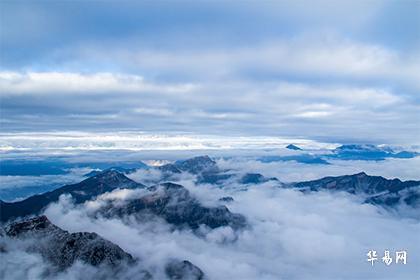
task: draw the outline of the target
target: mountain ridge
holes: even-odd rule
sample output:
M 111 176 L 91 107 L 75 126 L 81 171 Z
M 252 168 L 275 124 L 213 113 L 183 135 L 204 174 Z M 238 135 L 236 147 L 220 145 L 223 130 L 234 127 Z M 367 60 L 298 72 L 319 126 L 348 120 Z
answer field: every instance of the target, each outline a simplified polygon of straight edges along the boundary
M 122 187 L 131 189 L 134 188 L 143 188 L 147 187 L 128 178 L 122 174 L 114 170 L 110 170 L 86 179 L 78 183 L 64 186 L 56 189 L 52 191 L 37 195 L 32 196 L 21 201 L 15 202 L 5 202 L 0 200 L 0 221 L 4 222 L 12 218 L 20 217 L 28 215 L 33 215 L 38 213 L 52 202 L 58 201 L 59 197 L 63 194 L 71 194 L 76 204 L 77 203 L 81 203 L 106 192 Z

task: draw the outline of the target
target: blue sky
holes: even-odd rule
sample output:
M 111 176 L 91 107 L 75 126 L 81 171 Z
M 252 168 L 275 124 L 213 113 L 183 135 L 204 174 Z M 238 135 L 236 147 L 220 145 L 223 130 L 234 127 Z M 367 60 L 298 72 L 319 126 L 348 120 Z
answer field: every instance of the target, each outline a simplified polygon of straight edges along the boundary
M 420 62 L 420 1 L 319 1 L 315 4 L 311 1 L 161 1 L 1 1 L 1 39 L 0 83 L 2 131 L 10 133 L 64 131 L 104 132 L 141 131 L 148 133 L 182 133 L 227 136 L 279 136 L 305 138 L 325 141 L 419 144 Z

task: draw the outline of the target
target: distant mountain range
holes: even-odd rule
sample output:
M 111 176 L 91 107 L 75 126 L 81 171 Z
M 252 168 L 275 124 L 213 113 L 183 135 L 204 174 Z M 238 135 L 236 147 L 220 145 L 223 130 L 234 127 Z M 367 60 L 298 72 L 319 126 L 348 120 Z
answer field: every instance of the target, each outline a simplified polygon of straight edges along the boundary
M 406 151 L 394 152 L 390 147 L 381 147 L 367 144 L 363 145 L 354 144 L 346 145 L 342 145 L 328 152 L 312 154 L 312 151 L 307 151 L 299 147 L 289 143 L 286 148 L 300 153 L 286 156 L 268 156 L 260 157 L 259 160 L 263 162 L 290 161 L 294 161 L 306 164 L 330 164 L 327 160 L 362 160 L 377 161 L 384 160 L 388 158 L 397 158 L 406 159 L 415 157 L 420 154 L 416 152 Z
M 389 147 L 380 147 L 373 145 L 342 145 L 333 150 L 333 154 L 325 155 L 328 158 L 340 159 L 345 160 L 383 160 L 387 158 L 412 158 L 419 155 L 417 152 L 411 152 L 407 151 L 395 152 Z
M 271 182 L 277 186 L 294 188 L 304 191 L 317 191 L 321 190 L 342 191 L 357 195 L 362 195 L 366 198 L 366 202 L 391 206 L 402 201 L 409 205 L 415 206 L 419 204 L 419 191 L 420 181 L 402 181 L 398 179 L 389 180 L 379 176 L 370 176 L 364 173 L 333 177 L 327 177 L 311 181 L 286 184 L 281 182 L 276 178 L 267 178 L 261 174 L 255 173 L 238 174 L 229 170 L 221 170 L 213 159 L 207 156 L 201 156 L 157 167 L 164 175 L 154 186 L 148 187 L 132 180 L 113 168 L 106 170 L 79 183 L 65 186 L 43 194 L 32 196 L 24 200 L 16 202 L 5 202 L 0 200 L 1 221 L 5 222 L 11 219 L 40 213 L 48 204 L 58 201 L 60 195 L 67 194 L 71 195 L 74 202 L 78 204 L 93 199 L 102 194 L 123 188 L 128 189 L 145 189 L 146 194 L 139 198 L 128 201 L 127 204 L 117 206 L 109 205 L 100 210 L 101 215 L 116 216 L 135 214 L 140 217 L 147 212 L 161 217 L 176 226 L 187 225 L 192 228 L 197 228 L 200 224 L 204 224 L 212 228 L 227 225 L 237 228 L 245 227 L 245 219 L 239 215 L 233 214 L 225 207 L 214 208 L 202 206 L 183 186 L 171 183 L 163 183 L 181 172 L 187 172 L 195 175 L 198 183 L 215 184 L 221 187 L 225 184 L 235 182 L 240 185 L 256 185 Z M 176 204 L 170 203 L 176 200 Z
M 79 204 L 97 199 L 101 201 L 96 209 L 89 212 L 92 218 L 133 218 L 140 222 L 148 222 L 157 219 L 166 221 L 173 231 L 186 229 L 200 237 L 200 229 L 204 227 L 212 229 L 228 226 L 235 232 L 251 227 L 245 217 L 239 213 L 232 213 L 226 205 L 235 202 L 233 197 L 227 196 L 219 198 L 213 206 L 203 205 L 186 187 L 168 181 L 184 172 L 194 176 L 197 183 L 213 184 L 222 189 L 227 183 L 240 186 L 242 191 L 247 191 L 249 187 L 258 185 L 262 188 L 266 182 L 273 187 L 294 189 L 304 192 L 330 191 L 335 192 L 340 191 L 359 196 L 367 203 L 390 207 L 403 203 L 414 208 L 420 208 L 420 181 L 402 181 L 398 179 L 388 179 L 378 176 L 370 176 L 363 172 L 356 174 L 323 178 L 316 180 L 292 183 L 282 183 L 276 178 L 266 177 L 258 173 L 240 173 L 219 168 L 216 161 L 205 155 L 154 168 L 162 172 L 162 176 L 155 185 L 148 186 L 134 181 L 121 172 L 132 173 L 131 169 L 113 167 L 94 174 L 79 183 L 63 186 L 52 191 L 30 197 L 18 202 L 8 202 L 0 201 L 0 219 L 3 225 L 0 229 L 0 253 L 13 249 L 7 240 L 20 240 L 27 244 L 26 250 L 41 255 L 46 262 L 50 263 L 54 271 L 63 271 L 79 261 L 96 267 L 110 267 L 117 279 L 123 265 L 140 267 L 136 274 L 138 279 L 151 279 L 151 273 L 142 267 L 142 261 L 135 258 L 111 242 L 104 239 L 95 233 L 82 232 L 70 233 L 54 225 L 44 216 L 39 216 L 50 203 L 57 202 L 61 195 L 71 195 L 73 202 Z M 163 266 L 168 279 L 204 279 L 205 275 L 199 268 L 187 260 L 171 260 Z M 116 192 L 127 188 L 131 194 L 123 199 L 116 199 L 105 193 Z M 360 149 L 354 147 L 346 148 L 339 148 L 344 151 Z
M 148 188 L 144 185 L 133 181 L 121 173 L 113 170 L 109 170 L 76 184 L 65 186 L 50 192 L 30 197 L 22 201 L 11 203 L 0 201 L 0 216 L 2 223 L 14 218 L 39 214 L 48 204 L 58 201 L 60 195 L 65 194 L 71 195 L 76 205 L 95 198 L 99 195 L 118 189 L 145 189 L 145 195 L 135 199 L 130 199 L 124 204 L 113 205 L 108 204 L 100 209 L 96 213 L 107 216 L 112 216 L 135 215 L 140 218 L 151 214 L 164 218 L 167 222 L 176 226 L 182 226 L 186 225 L 194 229 L 198 228 L 202 224 L 214 228 L 222 226 L 230 226 L 235 229 L 246 226 L 245 218 L 241 215 L 231 213 L 225 206 L 213 207 L 203 207 L 183 186 L 170 183 L 166 183 L 154 186 Z
M 380 176 L 370 176 L 363 172 L 357 174 L 332 177 L 327 177 L 316 180 L 289 184 L 289 187 L 296 188 L 305 191 L 318 191 L 322 190 L 335 191 L 342 191 L 357 195 L 364 197 L 366 202 L 376 204 L 387 206 L 393 206 L 401 202 L 414 207 L 420 207 L 420 181 L 402 181 L 398 179 L 387 179 Z
M 49 204 L 58 201 L 59 197 L 64 194 L 72 195 L 72 197 L 76 203 L 82 203 L 104 193 L 112 191 L 119 188 L 126 188 L 130 189 L 139 188 L 145 188 L 145 186 L 139 183 L 134 182 L 121 173 L 111 170 L 99 174 L 93 177 L 87 179 L 77 184 L 67 185 L 47 193 L 32 196 L 22 201 L 11 203 L 0 201 L 1 217 L 1 221 L 5 221 L 11 218 L 37 214 Z
M 328 160 L 383 160 L 389 158 L 398 158 L 403 159 L 412 158 L 420 155 L 419 153 L 412 151 L 402 151 L 396 152 L 392 148 L 384 146 L 377 146 L 369 144 L 350 144 L 342 145 L 332 150 L 323 150 L 317 151 L 305 149 L 294 144 L 290 144 L 284 147 L 295 154 L 285 155 L 278 155 L 274 154 L 257 158 L 257 160 L 264 162 L 289 161 L 294 161 L 306 164 L 329 164 Z M 86 174 L 88 177 L 96 175 L 103 170 L 112 169 L 126 174 L 134 172 L 139 169 L 149 169 L 154 167 L 148 165 L 141 161 L 123 162 L 125 161 L 103 162 L 70 162 L 60 158 L 49 158 L 41 160 L 30 160 L 10 159 L 2 160 L 0 164 L 0 175 L 5 176 L 28 176 L 51 175 L 60 175 L 68 173 L 70 169 L 79 168 L 90 168 L 94 170 Z M 208 156 L 203 156 L 192 159 L 183 160 L 158 167 L 158 169 L 164 172 L 179 173 L 187 171 L 194 174 L 200 173 L 204 169 L 208 170 L 211 165 L 214 165 Z

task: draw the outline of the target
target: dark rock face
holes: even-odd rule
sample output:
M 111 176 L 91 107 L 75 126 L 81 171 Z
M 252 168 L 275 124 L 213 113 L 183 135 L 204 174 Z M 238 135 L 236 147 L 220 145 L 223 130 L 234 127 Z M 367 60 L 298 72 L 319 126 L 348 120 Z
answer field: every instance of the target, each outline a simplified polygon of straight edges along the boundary
M 172 164 L 167 164 L 156 168 L 162 172 L 162 177 L 160 182 L 169 180 L 174 179 L 173 175 L 179 174 L 183 172 L 187 172 L 197 176 L 197 183 L 202 184 L 206 183 L 209 184 L 219 184 L 233 176 L 230 174 L 224 174 L 217 166 L 216 162 L 207 156 L 198 156 L 190 159 L 178 161 Z
M 196 175 L 196 184 L 211 184 L 222 185 L 231 179 L 235 179 L 239 176 L 230 170 L 223 170 L 219 169 L 215 161 L 207 156 L 200 156 L 189 159 L 175 162 L 174 164 L 167 164 L 156 168 L 163 173 L 161 179 L 155 183 L 166 181 L 170 181 L 177 178 L 172 176 L 183 172 L 187 172 Z M 237 181 L 241 184 L 258 184 L 273 180 L 278 181 L 277 178 L 266 178 L 262 175 L 257 173 L 247 173 Z
M 402 202 L 414 208 L 420 208 L 420 185 L 412 187 L 409 187 L 406 189 L 401 190 L 397 192 L 386 192 L 377 194 L 370 197 L 366 199 L 366 202 L 379 205 L 389 206 L 391 207 L 396 205 Z
M 418 204 L 420 194 L 419 189 L 420 185 L 420 181 L 402 181 L 398 179 L 394 179 L 390 180 L 379 176 L 370 176 L 363 172 L 358 174 L 333 177 L 326 177 L 318 180 L 296 183 L 292 184 L 293 187 L 304 190 L 317 191 L 322 189 L 336 191 L 343 191 L 355 194 L 361 194 L 367 196 L 366 202 L 391 206 L 403 200 L 410 205 L 414 205 Z
M 232 197 L 228 196 L 224 197 L 219 198 L 219 201 L 224 202 L 233 202 L 234 200 Z
M 233 177 L 235 175 L 231 174 L 228 174 L 217 171 L 219 170 L 214 170 L 212 171 L 207 171 L 202 173 L 197 177 L 197 181 L 195 181 L 199 184 L 222 184 L 227 180 Z
M 242 184 L 259 184 L 267 182 L 272 180 L 274 181 L 278 181 L 277 178 L 267 178 L 262 175 L 258 173 L 248 173 L 246 174 L 238 181 Z
M 70 185 L 64 186 L 53 191 L 30 197 L 22 201 L 11 203 L 0 201 L 0 216 L 2 223 L 13 218 L 22 217 L 33 214 L 37 214 L 49 204 L 58 201 L 60 195 L 65 194 L 71 194 L 76 203 L 82 203 L 106 192 L 109 192 L 119 188 L 127 188 L 131 189 L 136 188 L 143 188 L 146 186 L 135 182 L 115 170 L 108 170 L 85 180 L 79 183 Z
M 168 263 L 165 268 L 166 275 L 172 280 L 200 280 L 204 279 L 204 274 L 201 270 L 201 269 L 194 265 L 190 262 L 186 260 L 182 261 L 177 261 L 175 260 Z
M 63 270 L 71 266 L 74 262 L 78 260 L 93 266 L 104 265 L 115 267 L 125 263 L 126 264 L 134 263 L 134 258 L 129 254 L 125 252 L 118 246 L 104 239 L 95 233 L 82 232 L 72 233 L 65 231 L 54 225 L 44 215 L 24 221 L 13 223 L 6 226 L 4 230 L 7 237 L 22 239 L 28 238 L 34 242 L 29 248 L 31 252 L 39 253 L 55 267 L 59 270 Z
M 164 219 L 169 223 L 179 227 L 186 226 L 196 230 L 201 225 L 205 225 L 211 228 L 215 228 L 223 226 L 230 226 L 234 229 L 242 228 L 246 225 L 246 221 L 243 215 L 231 213 L 225 206 L 211 207 L 205 207 L 201 205 L 199 201 L 192 197 L 188 190 L 183 187 L 183 186 L 171 183 L 166 183 L 148 188 L 151 193 L 136 199 L 130 200 L 123 205 L 109 205 L 99 210 L 99 213 L 106 216 L 121 216 L 134 214 L 140 218 L 144 216 L 155 215 Z
M 206 155 L 207 156 L 200 156 L 185 160 L 175 162 L 175 167 L 182 171 L 188 172 L 193 174 L 197 174 L 202 172 L 204 171 L 208 171 L 217 170 L 217 166 L 215 161 L 213 161 L 210 157 Z
M 287 149 L 294 150 L 303 150 L 301 148 L 293 144 L 290 144 L 286 146 Z
M 119 247 L 111 242 L 104 239 L 95 233 L 82 232 L 70 233 L 56 226 L 49 221 L 46 216 L 39 216 L 34 218 L 9 224 L 0 229 L 0 254 L 7 253 L 8 248 L 7 243 L 13 240 L 22 241 L 25 246 L 24 250 L 30 253 L 40 254 L 44 260 L 48 262 L 51 266 L 46 273 L 51 274 L 62 272 L 69 268 L 77 261 L 98 268 L 97 275 L 98 279 L 132 279 L 133 275 L 140 280 L 148 280 L 153 279 L 152 274 L 143 268 L 141 261 L 134 258 Z M 205 276 L 201 269 L 186 260 L 182 261 L 174 259 L 164 266 L 165 273 L 169 279 L 189 279 L 194 280 L 205 279 Z M 130 269 L 130 273 L 126 272 Z
M 420 185 L 420 181 L 406 181 L 404 182 L 398 179 L 389 180 L 379 176 L 370 176 L 363 172 L 358 174 L 333 177 L 326 177 L 318 180 L 296 183 L 293 187 L 302 188 L 309 188 L 314 191 L 322 189 L 345 191 L 352 193 L 357 193 L 374 194 L 385 191 L 396 192 L 409 187 Z
M 157 167 L 157 169 L 164 173 L 173 173 L 178 174 L 182 172 L 181 170 L 177 168 L 174 164 L 167 164 Z

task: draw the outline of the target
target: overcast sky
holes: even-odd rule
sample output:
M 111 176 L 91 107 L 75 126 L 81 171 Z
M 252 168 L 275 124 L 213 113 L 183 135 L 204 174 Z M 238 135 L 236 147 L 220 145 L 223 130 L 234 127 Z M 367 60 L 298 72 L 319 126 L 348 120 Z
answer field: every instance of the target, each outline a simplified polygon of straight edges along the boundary
M 11 133 L 61 131 L 105 132 L 138 131 L 149 133 L 182 133 L 224 136 L 279 136 L 311 139 L 329 142 L 362 142 L 408 144 L 420 144 L 420 1 L 317 1 L 316 5 L 311 1 L 237 1 L 184 1 L 82 1 L 4 1 L 0 1 L 1 52 L 0 79 L 2 131 Z

